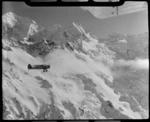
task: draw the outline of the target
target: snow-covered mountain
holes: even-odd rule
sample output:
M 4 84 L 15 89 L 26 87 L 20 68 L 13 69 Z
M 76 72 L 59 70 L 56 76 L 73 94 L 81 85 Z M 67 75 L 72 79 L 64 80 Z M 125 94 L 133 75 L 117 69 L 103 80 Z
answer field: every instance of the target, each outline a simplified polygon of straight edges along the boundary
M 118 83 L 119 77 L 111 69 L 116 62 L 116 53 L 110 50 L 104 43 L 100 43 L 96 38 L 94 38 L 79 25 L 75 23 L 71 25 L 63 27 L 61 25 L 54 28 L 48 29 L 40 27 L 34 20 L 18 16 L 11 12 L 2 15 L 3 37 L 2 41 L 3 45 L 2 53 L 3 55 L 2 61 L 3 65 L 3 75 L 2 73 L 3 81 L 3 119 L 50 119 L 56 119 L 144 119 L 148 118 L 148 107 L 145 107 L 145 101 L 147 101 L 140 97 L 140 101 L 144 100 L 144 105 L 141 104 L 136 97 L 136 94 L 131 94 L 130 92 L 126 92 L 127 88 L 121 89 L 124 82 Z M 48 64 L 52 67 L 47 72 L 43 72 L 40 70 L 27 70 L 27 64 Z M 146 96 L 148 91 L 147 84 L 148 80 L 142 80 L 142 87 L 147 88 L 142 91 Z M 140 76 L 142 78 L 148 75 L 144 68 L 145 74 Z M 123 77 L 124 75 L 119 72 L 118 73 Z M 118 89 L 116 89 L 116 84 L 118 85 Z M 144 99 L 148 98 L 148 95 L 144 98 Z M 134 78 L 130 77 L 132 81 Z

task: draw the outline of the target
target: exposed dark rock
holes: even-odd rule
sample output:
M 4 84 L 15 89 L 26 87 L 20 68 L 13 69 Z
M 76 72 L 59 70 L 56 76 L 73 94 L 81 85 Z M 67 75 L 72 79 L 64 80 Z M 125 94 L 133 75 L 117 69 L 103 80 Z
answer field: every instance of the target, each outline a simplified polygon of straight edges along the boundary
M 45 117 L 49 115 L 51 110 L 50 109 L 50 105 L 46 104 L 43 103 L 41 107 L 40 106 L 40 110 L 37 116 L 35 117 L 39 119 L 39 120 L 50 119 L 50 117 L 46 118 L 48 117 Z
M 72 46 L 67 42 L 65 45 L 67 49 L 71 50 L 72 52 L 74 50 Z
M 51 48 L 56 45 L 55 42 L 51 42 L 47 41 L 50 48 Z
M 35 78 L 40 81 L 41 81 L 40 84 L 41 84 L 41 88 L 43 88 L 47 89 L 52 88 L 52 84 L 51 84 L 46 80 L 40 77 L 41 76 L 36 76 Z
M 131 97 L 129 96 L 122 95 L 119 99 L 119 101 L 124 101 L 129 103 L 131 108 L 134 112 L 139 112 L 140 111 L 138 103 Z
M 145 109 L 149 111 L 149 98 L 148 94 L 145 94 L 144 96 L 144 93 L 142 98 L 141 98 L 139 102 L 141 106 Z M 148 96 L 148 97 L 147 98 L 147 96 Z
M 36 117 L 32 111 L 26 107 L 24 107 L 26 115 L 23 119 L 26 120 L 35 120 L 36 118 Z
M 43 42 L 45 41 L 42 41 L 34 44 L 30 44 L 27 48 L 26 51 L 30 54 L 35 57 L 38 56 L 46 56 L 49 52 L 50 51 L 48 45 Z
M 12 49 L 8 46 L 3 46 L 2 48 L 7 51 L 12 51 Z
M 104 80 L 104 81 L 110 88 L 114 88 L 114 82 L 109 81 L 108 77 L 109 78 L 110 77 L 105 74 L 99 71 L 99 72 L 94 73 L 99 77 L 99 78 Z
M 105 101 L 103 102 L 102 103 L 100 110 L 101 114 L 107 118 L 120 119 L 129 119 L 131 118 L 121 113 L 120 112 L 120 111 L 114 108 L 111 102 Z
M 42 81 L 44 79 L 42 77 L 38 76 L 34 77 L 38 80 Z
M 36 107 L 38 107 L 38 106 L 34 98 L 35 97 L 29 96 L 29 98 L 28 96 L 29 100 L 31 100 Z
M 23 113 L 22 108 L 19 102 L 16 98 L 12 98 L 12 100 L 14 103 L 19 112 L 19 115 L 17 114 L 18 117 L 21 118 L 25 116 Z
M 59 119 L 63 119 L 63 117 L 60 110 L 56 107 L 52 105 L 50 105 L 50 107 L 51 111 L 52 111 L 50 115 L 50 119 L 56 119 L 54 120 Z
M 60 109 L 56 107 L 55 104 L 53 96 L 53 93 L 50 91 L 51 104 L 45 104 L 44 102 L 40 108 L 40 110 L 37 116 L 35 117 L 39 120 L 54 120 L 63 119 L 63 116 L 62 115 L 63 111 L 59 110 Z
M 83 74 L 76 74 L 76 77 L 81 80 L 84 85 L 84 90 L 91 91 L 93 93 L 97 92 L 96 91 L 95 89 L 96 85 L 93 81 L 93 80 L 87 77 Z
M 47 80 L 43 80 L 40 84 L 42 84 L 41 87 L 42 88 L 47 88 L 45 89 L 52 88 L 52 86 Z
M 79 107 L 79 111 L 81 117 L 82 116 L 84 115 L 84 110 L 83 109 Z
M 76 109 L 72 103 L 70 102 L 64 102 L 62 103 L 64 107 L 70 111 L 73 116 L 73 119 L 77 119 L 78 118 L 78 114 Z
M 75 54 L 76 58 L 85 62 L 86 62 L 86 59 L 82 56 L 78 55 L 80 54 Z
M 10 112 L 6 106 L 4 100 L 3 101 L 3 118 L 4 120 L 8 118 L 7 117 L 10 113 Z
M 106 105 L 112 108 L 114 108 L 112 102 L 108 101 L 106 101 Z
M 76 74 L 76 77 L 82 80 L 82 82 L 86 85 L 87 85 L 91 86 L 96 87 L 96 85 L 93 81 L 93 80 L 87 77 L 83 74 Z

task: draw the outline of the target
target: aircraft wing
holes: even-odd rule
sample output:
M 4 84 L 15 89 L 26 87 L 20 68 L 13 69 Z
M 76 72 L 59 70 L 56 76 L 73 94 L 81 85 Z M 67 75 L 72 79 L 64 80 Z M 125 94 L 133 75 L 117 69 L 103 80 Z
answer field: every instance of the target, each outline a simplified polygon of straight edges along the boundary
M 50 68 L 50 65 L 32 65 L 32 69 L 39 69 Z
M 88 11 L 94 16 L 97 18 L 101 19 L 105 19 L 106 18 L 115 16 L 120 15 L 128 14 L 144 10 L 148 9 L 147 8 L 147 3 L 145 2 L 129 1 L 127 3 L 126 1 L 123 5 L 116 7 L 80 7 L 83 9 Z
M 124 5 L 123 5 L 119 7 L 117 8 L 119 8 L 118 13 L 122 15 L 125 14 L 133 13 L 136 12 L 141 11 L 147 9 L 147 3 L 145 2 L 125 2 Z
M 35 69 L 43 69 L 44 65 L 33 65 L 32 68 Z

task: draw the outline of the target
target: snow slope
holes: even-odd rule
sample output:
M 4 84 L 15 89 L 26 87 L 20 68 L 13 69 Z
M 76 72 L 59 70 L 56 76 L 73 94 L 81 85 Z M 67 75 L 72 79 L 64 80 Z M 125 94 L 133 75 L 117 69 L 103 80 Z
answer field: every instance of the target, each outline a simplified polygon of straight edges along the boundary
M 50 104 L 51 102 L 49 93 L 49 89 L 53 94 L 55 97 L 55 103 L 60 110 L 66 111 L 62 104 L 62 101 L 68 101 L 72 103 L 77 107 L 80 106 L 80 102 L 84 100 L 87 92 L 83 87 L 84 84 L 78 81 L 70 79 L 67 80 L 63 78 L 69 75 L 81 74 L 85 74 L 87 77 L 92 79 L 92 80 L 96 85 L 96 91 L 104 95 L 104 100 L 108 100 L 112 102 L 116 109 L 119 109 L 119 107 L 123 109 L 122 113 L 130 117 L 131 118 L 141 118 L 140 114 L 136 112 L 133 112 L 130 107 L 128 103 L 120 102 L 119 99 L 120 95 L 115 94 L 113 90 L 105 84 L 105 82 L 99 77 L 94 73 L 97 72 L 101 72 L 108 76 L 109 77 L 111 77 L 111 73 L 107 67 L 100 63 L 96 63 L 89 58 L 84 56 L 85 60 L 86 58 L 86 63 L 81 60 L 76 58 L 75 55 L 66 50 L 65 51 L 61 50 L 56 50 L 50 54 L 49 55 L 43 62 L 37 60 L 32 57 L 25 52 L 19 49 L 11 49 L 14 51 L 9 52 L 3 51 L 3 53 L 4 57 L 10 61 L 15 65 L 12 69 L 13 69 L 12 73 L 17 72 L 15 75 L 18 75 L 19 79 L 13 78 L 7 70 L 4 74 L 10 78 L 10 82 L 6 77 L 2 80 L 5 81 L 3 85 L 4 91 L 4 97 L 9 100 L 12 96 L 16 98 L 20 103 L 26 106 L 36 115 L 39 110 L 40 106 L 42 103 L 46 104 Z M 44 61 L 47 64 L 51 64 L 51 68 L 48 72 L 44 73 L 41 71 L 36 70 L 34 71 L 28 71 L 27 66 L 28 63 L 37 64 L 43 64 Z M 40 87 L 40 83 L 36 78 L 36 77 L 40 77 L 48 81 L 52 86 L 52 88 L 47 89 L 43 88 Z M 29 100 L 28 96 L 32 96 L 34 99 L 36 104 L 34 105 L 32 101 Z M 94 98 L 93 96 L 94 101 L 98 101 L 95 96 Z M 9 85 L 11 81 L 12 86 L 10 87 Z M 17 93 L 14 88 L 14 86 L 18 91 Z M 5 62 L 3 66 L 8 65 Z M 100 106 L 101 102 L 99 100 L 99 108 Z M 126 104 L 127 108 L 123 106 Z M 67 114 L 68 112 L 64 113 Z M 22 57 L 23 54 L 23 59 Z

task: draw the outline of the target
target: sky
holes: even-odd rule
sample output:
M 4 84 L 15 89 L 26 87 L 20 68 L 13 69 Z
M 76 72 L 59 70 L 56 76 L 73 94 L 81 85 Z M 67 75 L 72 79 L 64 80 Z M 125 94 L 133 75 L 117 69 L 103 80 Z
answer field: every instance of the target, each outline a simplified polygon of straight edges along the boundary
M 148 14 L 146 9 L 142 11 L 129 14 L 112 17 L 104 19 L 99 19 L 95 17 L 88 11 L 83 10 L 81 7 L 31 7 L 27 5 L 23 2 L 3 2 L 3 14 L 7 12 L 13 12 L 18 15 L 26 17 L 28 17 L 34 20 L 40 25 L 44 27 L 49 27 L 53 25 L 53 24 L 68 25 L 72 24 L 74 22 L 81 25 L 84 28 L 89 31 L 94 35 L 99 38 L 102 38 L 107 36 L 112 33 L 132 34 L 138 34 L 146 32 L 148 32 Z

